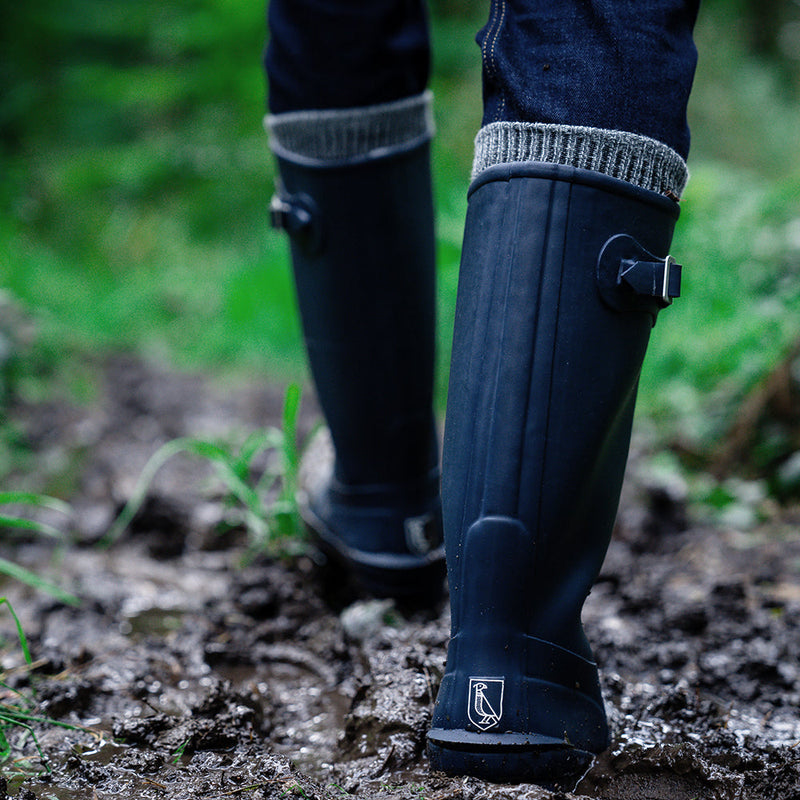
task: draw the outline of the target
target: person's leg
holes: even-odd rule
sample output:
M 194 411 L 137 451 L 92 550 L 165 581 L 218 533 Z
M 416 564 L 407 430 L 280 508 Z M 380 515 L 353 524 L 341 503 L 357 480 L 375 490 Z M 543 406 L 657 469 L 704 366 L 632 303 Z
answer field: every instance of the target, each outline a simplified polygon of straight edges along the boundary
M 484 105 L 483 127 L 499 122 L 525 122 L 588 127 L 629 132 L 658 140 L 686 159 L 689 148 L 689 131 L 686 118 L 686 108 L 697 59 L 692 34 L 700 0 L 571 0 L 557 4 L 540 0 L 492 0 L 490 19 L 478 35 L 483 57 Z
M 430 50 L 427 15 L 424 0 L 315 0 L 269 0 L 268 13 L 269 39 L 265 55 L 270 113 L 274 115 L 297 111 L 368 107 L 419 95 L 427 88 L 430 70 Z
M 490 23 L 478 36 L 484 52 L 485 123 L 477 138 L 459 282 L 444 445 L 442 491 L 452 630 L 446 668 L 428 738 L 431 767 L 501 781 L 534 781 L 565 786 L 608 744 L 609 735 L 596 667 L 580 621 L 581 609 L 604 558 L 616 514 L 642 360 L 657 313 L 678 294 L 680 270 L 667 255 L 686 177 L 686 103 L 694 69 L 694 5 L 680 2 L 529 2 L 498 0 L 492 4 Z
M 374 594 L 423 599 L 440 592 L 444 573 L 439 495 L 438 450 L 432 409 L 435 323 L 434 242 L 429 146 L 432 129 L 429 94 L 425 92 L 428 70 L 426 17 L 421 2 L 379 2 L 272 0 L 269 13 L 271 36 L 266 58 L 272 111 L 266 122 L 281 178 L 272 206 L 273 220 L 289 233 L 298 301 L 312 375 L 335 448 L 335 470 L 322 488 L 310 497 L 304 516 L 328 554 L 352 569 L 363 586 Z

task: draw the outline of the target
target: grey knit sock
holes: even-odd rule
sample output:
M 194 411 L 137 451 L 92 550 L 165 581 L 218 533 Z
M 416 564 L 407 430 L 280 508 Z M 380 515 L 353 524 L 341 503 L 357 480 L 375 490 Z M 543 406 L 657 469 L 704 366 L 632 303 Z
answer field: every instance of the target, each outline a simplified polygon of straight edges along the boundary
M 434 130 L 432 111 L 432 94 L 427 91 L 420 95 L 388 103 L 348 109 L 318 110 L 291 112 L 265 117 L 265 127 L 270 137 L 270 145 L 275 154 L 287 160 L 309 164 L 344 164 L 373 159 L 409 150 L 431 138 Z
M 679 198 L 688 180 L 688 170 L 685 162 L 677 152 L 655 139 L 627 132 L 586 127 L 516 122 L 495 122 L 482 128 L 476 136 L 473 177 L 488 167 L 501 163 L 538 161 L 574 166 L 605 174 L 661 194 Z

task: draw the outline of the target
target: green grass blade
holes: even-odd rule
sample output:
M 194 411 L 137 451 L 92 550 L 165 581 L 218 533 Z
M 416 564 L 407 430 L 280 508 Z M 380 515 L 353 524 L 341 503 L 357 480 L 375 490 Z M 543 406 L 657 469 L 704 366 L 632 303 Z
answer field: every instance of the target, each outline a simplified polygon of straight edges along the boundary
M 13 491 L 0 491 L 0 505 L 15 504 L 33 506 L 52 509 L 70 517 L 72 512 L 70 506 L 66 503 L 56 498 L 49 496 L 36 493 Z
M 279 447 L 283 444 L 283 434 L 278 430 L 274 428 L 267 428 L 266 430 L 255 432 L 249 435 L 242 446 L 236 459 L 236 463 L 241 465 L 249 469 L 253 459 L 263 451 Z M 242 479 L 246 479 L 247 474 L 246 472 L 241 475 Z
M 32 660 L 26 636 L 23 629 L 20 621 L 11 603 L 5 596 L 0 599 L 0 605 L 5 604 L 9 611 L 14 621 L 16 627 L 21 648 L 27 664 L 31 664 Z
M 48 774 L 52 772 L 38 739 L 31 725 L 26 721 L 28 718 L 24 716 L 18 718 L 17 715 L 12 715 L 6 720 L 7 724 L 13 725 L 21 728 L 25 730 L 30 734 L 41 760 Z M 35 718 L 29 718 L 36 721 Z M 50 722 L 49 719 L 44 721 Z
M 232 497 L 244 506 L 246 523 L 254 538 L 268 540 L 270 528 L 282 537 L 301 531 L 296 498 L 300 460 L 300 453 L 297 443 L 297 421 L 301 396 L 300 386 L 291 383 L 286 392 L 282 414 L 283 430 L 269 428 L 249 435 L 237 453 L 233 453 L 212 442 L 186 437 L 174 440 L 160 447 L 146 464 L 130 498 L 117 519 L 100 542 L 100 546 L 108 546 L 119 538 L 137 513 L 157 472 L 167 460 L 180 453 L 195 455 L 210 461 Z M 252 462 L 260 453 L 272 449 L 279 450 L 281 467 L 277 472 L 267 469 L 255 487 L 250 485 Z M 277 480 L 281 480 L 281 488 L 276 506 L 265 508 L 262 498 L 264 491 L 273 487 Z
M 36 493 L 17 491 L 0 491 L 0 506 L 10 505 L 23 506 L 28 506 L 56 511 L 68 517 L 72 515 L 72 510 L 68 504 L 56 498 Z M 14 530 L 25 530 L 30 531 L 53 538 L 63 538 L 63 532 L 48 523 L 33 520 L 14 514 L 7 514 L 0 514 L 0 526 Z
M 0 514 L 0 528 L 8 528 L 14 530 L 25 530 L 34 532 L 52 538 L 63 539 L 63 533 L 49 524 L 20 517 L 13 517 Z
M 75 596 L 56 585 L 40 577 L 34 573 L 4 558 L 0 558 L 0 573 L 20 581 L 38 590 L 43 591 L 63 603 L 75 606 L 80 605 L 80 600 Z
M 258 493 L 237 475 L 228 458 L 220 458 L 218 459 L 212 459 L 217 470 L 220 478 L 234 496 L 248 509 L 252 512 L 259 515 L 263 515 L 262 503 Z
M 280 508 L 274 507 L 272 511 L 280 536 L 300 536 L 302 529 L 297 502 L 297 496 L 299 480 L 300 452 L 297 442 L 297 422 L 301 397 L 301 390 L 298 384 L 291 384 L 287 387 L 283 410 L 283 442 L 282 453 L 284 470 L 282 487 L 279 499 Z
M 169 459 L 181 453 L 199 456 L 214 463 L 221 479 L 232 493 L 242 502 L 250 508 L 257 508 L 259 504 L 257 494 L 240 478 L 234 465 L 235 458 L 222 447 L 211 442 L 188 437 L 183 437 L 167 443 L 157 450 L 146 464 L 130 498 L 117 519 L 98 544 L 102 547 L 107 547 L 119 538 L 137 513 L 157 472 Z
M 109 530 L 98 542 L 99 547 L 108 547 L 120 537 L 141 507 L 150 486 L 159 469 L 171 458 L 181 453 L 196 453 L 203 456 L 208 450 L 218 457 L 220 453 L 225 453 L 221 449 L 210 443 L 191 438 L 184 437 L 173 440 L 160 447 L 151 457 L 146 464 L 135 486 L 132 494 L 122 511 Z
M 298 384 L 290 384 L 287 388 L 284 402 L 282 423 L 283 427 L 283 452 L 287 474 L 296 475 L 299 468 L 299 451 L 297 445 L 297 422 L 301 397 L 301 390 Z

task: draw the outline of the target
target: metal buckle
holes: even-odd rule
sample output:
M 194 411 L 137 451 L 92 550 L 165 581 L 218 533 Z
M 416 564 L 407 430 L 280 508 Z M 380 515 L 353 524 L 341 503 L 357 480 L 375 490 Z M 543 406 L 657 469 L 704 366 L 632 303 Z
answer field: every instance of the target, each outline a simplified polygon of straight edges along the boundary
M 313 212 L 314 208 L 313 201 L 303 194 L 287 196 L 277 193 L 271 198 L 269 208 L 272 227 L 276 229 L 284 230 L 290 235 L 311 235 L 314 217 Z
M 671 255 L 667 255 L 664 260 L 662 293 L 661 298 L 665 305 L 666 306 L 671 305 L 673 301 L 673 297 L 670 294 L 670 275 L 672 268 L 675 264 L 675 260 Z
M 604 301 L 612 308 L 620 311 L 643 310 L 652 314 L 654 318 L 659 309 L 669 306 L 679 294 L 683 267 L 670 255 L 664 257 L 656 256 L 647 250 L 628 234 L 616 234 L 605 243 L 598 258 L 597 269 L 598 288 Z
M 269 208 L 271 227 L 277 230 L 286 230 L 286 219 L 291 210 L 291 206 L 283 197 L 278 194 L 274 194 L 271 198 Z

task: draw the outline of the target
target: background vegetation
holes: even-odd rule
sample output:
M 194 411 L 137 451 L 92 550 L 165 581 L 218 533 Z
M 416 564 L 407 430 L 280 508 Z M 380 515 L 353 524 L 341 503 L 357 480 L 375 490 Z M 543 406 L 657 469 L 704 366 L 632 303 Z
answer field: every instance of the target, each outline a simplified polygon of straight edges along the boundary
M 39 0 L 31 4 L 5 4 L 0 46 L 0 393 L 40 399 L 65 388 L 78 398 L 93 394 L 92 365 L 102 353 L 124 348 L 180 368 L 201 369 L 228 379 L 287 380 L 305 375 L 284 240 L 269 230 L 266 210 L 274 176 L 262 124 L 264 89 L 260 62 L 265 32 L 262 3 L 225 0 L 110 2 L 106 0 Z M 692 174 L 673 251 L 685 265 L 684 297 L 658 322 L 643 378 L 639 418 L 659 432 L 709 449 L 729 424 L 739 401 L 800 336 L 800 5 L 794 0 L 707 0 L 696 30 L 701 59 L 690 113 L 693 131 Z M 485 16 L 484 2 L 438 0 L 432 4 L 438 131 L 435 160 L 440 268 L 440 396 L 443 400 L 472 139 L 480 118 L 480 63 L 473 36 Z

